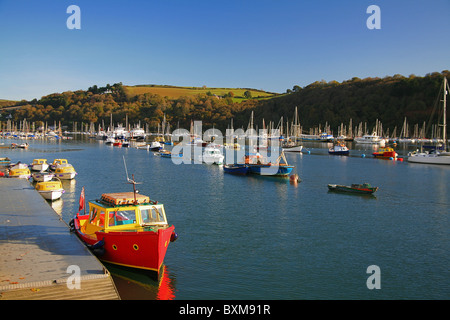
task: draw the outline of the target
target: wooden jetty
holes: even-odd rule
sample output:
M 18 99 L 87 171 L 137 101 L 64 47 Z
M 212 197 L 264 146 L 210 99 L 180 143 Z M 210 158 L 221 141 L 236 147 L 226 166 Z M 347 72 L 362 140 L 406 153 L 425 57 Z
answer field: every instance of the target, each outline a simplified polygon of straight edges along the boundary
M 120 298 L 110 274 L 97 258 L 85 247 L 74 233 L 71 233 L 68 226 L 62 219 L 48 204 L 26 179 L 0 178 L 0 300 L 116 300 Z M 74 268 L 79 268 L 79 278 L 75 279 Z

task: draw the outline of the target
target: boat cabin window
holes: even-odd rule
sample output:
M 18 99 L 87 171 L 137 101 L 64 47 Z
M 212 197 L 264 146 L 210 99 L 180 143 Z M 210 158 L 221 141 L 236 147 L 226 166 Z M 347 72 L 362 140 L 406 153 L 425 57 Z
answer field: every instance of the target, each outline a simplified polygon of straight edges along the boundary
M 109 217 L 109 226 L 116 226 L 136 223 L 136 215 L 135 210 L 119 210 L 121 211 L 110 212 Z
M 164 210 L 162 206 L 156 207 L 158 206 L 151 206 L 153 207 L 141 208 L 141 213 L 143 224 L 151 224 L 149 225 L 158 224 L 167 224 L 164 213 Z
M 93 207 L 90 212 L 90 216 L 89 221 L 93 224 L 94 224 L 98 226 L 104 227 L 104 221 L 105 211 L 103 210 L 98 210 L 100 209 Z

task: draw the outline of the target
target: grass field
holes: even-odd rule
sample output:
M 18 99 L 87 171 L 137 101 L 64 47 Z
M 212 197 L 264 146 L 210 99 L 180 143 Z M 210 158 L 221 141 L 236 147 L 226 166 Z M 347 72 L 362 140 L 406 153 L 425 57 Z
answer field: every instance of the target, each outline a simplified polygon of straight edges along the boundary
M 151 93 L 160 95 L 164 97 L 166 96 L 173 99 L 176 99 L 182 96 L 194 96 L 200 94 L 205 94 L 209 93 L 219 96 L 223 96 L 232 91 L 234 101 L 240 101 L 245 100 L 243 92 L 250 91 L 252 98 L 257 98 L 261 99 L 273 97 L 279 94 L 268 92 L 260 90 L 244 88 L 220 88 L 198 87 L 180 87 L 172 86 L 150 85 L 138 85 L 136 86 L 124 86 L 126 92 L 129 97 L 147 93 Z
M 1 99 L 0 100 L 0 108 L 5 107 L 11 106 L 15 105 L 18 101 L 7 100 Z

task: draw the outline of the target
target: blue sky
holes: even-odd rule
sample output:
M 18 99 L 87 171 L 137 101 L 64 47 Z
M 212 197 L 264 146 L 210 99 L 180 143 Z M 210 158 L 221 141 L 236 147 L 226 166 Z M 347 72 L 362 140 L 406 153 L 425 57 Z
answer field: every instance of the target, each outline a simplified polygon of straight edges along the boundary
M 205 0 L 146 0 L 142 1 L 106 0 L 0 0 L 0 99 L 38 99 L 50 93 L 86 89 L 95 84 L 100 86 L 121 82 L 126 85 L 149 84 L 220 87 L 246 87 L 282 93 L 296 85 L 305 86 L 317 80 L 336 80 L 340 82 L 355 77 L 382 77 L 395 74 L 424 76 L 426 73 L 450 69 L 450 0 L 343 0 L 339 1 L 309 0 L 233 0 L 227 1 Z M 381 30 L 369 30 L 366 25 L 368 5 L 379 5 L 381 12 Z M 81 30 L 69 30 L 66 25 L 68 6 L 74 4 L 81 8 Z

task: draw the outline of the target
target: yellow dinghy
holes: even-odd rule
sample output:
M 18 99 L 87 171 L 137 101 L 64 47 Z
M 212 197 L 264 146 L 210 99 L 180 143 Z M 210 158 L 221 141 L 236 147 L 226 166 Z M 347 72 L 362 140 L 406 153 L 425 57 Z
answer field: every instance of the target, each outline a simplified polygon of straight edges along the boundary
M 50 168 L 51 170 L 55 170 L 58 165 L 64 164 L 68 164 L 68 160 L 66 159 L 54 159 L 54 161 L 50 164 Z
M 7 175 L 11 178 L 21 178 L 28 179 L 31 177 L 31 173 L 29 169 L 27 164 L 23 164 L 22 163 L 12 166 L 9 170 L 9 174 Z
M 68 159 L 54 159 L 53 163 L 50 165 L 50 169 L 54 171 L 56 177 L 60 179 L 66 180 L 70 180 L 74 178 L 77 174 L 77 173 L 74 168 L 67 160 Z
M 62 164 L 55 167 L 55 176 L 60 179 L 66 180 L 70 180 L 74 178 L 77 174 L 77 173 L 71 164 Z
M 31 170 L 33 171 L 37 171 L 42 172 L 40 171 L 45 171 L 49 168 L 49 164 L 47 163 L 47 159 L 34 159 L 31 165 Z
M 46 199 L 51 201 L 59 199 L 65 191 L 62 186 L 62 184 L 60 180 L 51 180 L 53 181 L 39 182 L 37 183 L 35 187 L 38 192 Z

